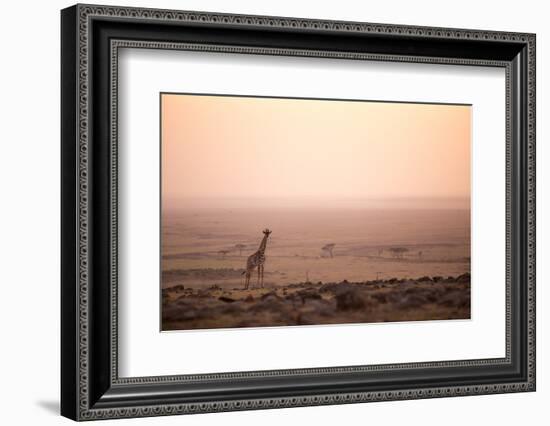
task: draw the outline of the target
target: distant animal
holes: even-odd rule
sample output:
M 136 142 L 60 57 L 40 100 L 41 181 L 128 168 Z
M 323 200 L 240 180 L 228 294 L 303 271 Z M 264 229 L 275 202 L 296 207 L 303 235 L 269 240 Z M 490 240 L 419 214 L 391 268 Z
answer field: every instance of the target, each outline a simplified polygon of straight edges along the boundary
M 403 258 L 405 253 L 409 251 L 407 248 L 401 247 L 393 247 L 389 249 L 389 250 L 395 258 L 401 259 Z
M 263 232 L 264 236 L 257 251 L 247 258 L 246 270 L 242 273 L 245 274 L 245 289 L 249 289 L 250 280 L 252 272 L 257 268 L 258 274 L 257 285 L 263 288 L 264 280 L 264 266 L 266 258 L 265 257 L 265 252 L 268 238 L 272 231 L 266 228 Z
M 333 259 L 333 250 L 335 246 L 334 242 L 329 244 L 327 244 L 321 248 L 323 254 L 327 252 L 331 259 L 332 257 Z
M 220 250 L 219 249 L 218 254 L 221 254 L 224 258 L 229 252 L 229 250 Z

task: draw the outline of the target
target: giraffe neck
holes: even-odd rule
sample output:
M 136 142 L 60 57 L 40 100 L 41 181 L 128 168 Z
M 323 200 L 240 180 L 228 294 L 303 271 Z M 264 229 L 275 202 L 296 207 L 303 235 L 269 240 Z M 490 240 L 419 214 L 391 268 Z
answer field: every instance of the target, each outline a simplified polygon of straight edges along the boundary
M 258 251 L 262 253 L 265 251 L 268 237 L 267 233 L 263 238 L 259 247 Z

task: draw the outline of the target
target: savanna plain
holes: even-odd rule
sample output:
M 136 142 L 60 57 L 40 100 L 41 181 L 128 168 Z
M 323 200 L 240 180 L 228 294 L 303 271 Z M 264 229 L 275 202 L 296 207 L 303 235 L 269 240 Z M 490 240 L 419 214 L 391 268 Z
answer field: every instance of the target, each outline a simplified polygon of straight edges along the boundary
M 441 205 L 421 207 L 429 203 L 404 201 L 384 203 L 374 207 L 340 206 L 336 203 L 324 206 L 243 206 L 184 208 L 162 212 L 162 330 L 309 325 L 399 321 L 470 319 L 470 209 L 463 206 Z M 257 268 L 251 271 L 249 285 L 246 289 L 247 259 L 260 249 L 264 227 L 272 230 L 265 244 L 263 283 L 259 278 Z

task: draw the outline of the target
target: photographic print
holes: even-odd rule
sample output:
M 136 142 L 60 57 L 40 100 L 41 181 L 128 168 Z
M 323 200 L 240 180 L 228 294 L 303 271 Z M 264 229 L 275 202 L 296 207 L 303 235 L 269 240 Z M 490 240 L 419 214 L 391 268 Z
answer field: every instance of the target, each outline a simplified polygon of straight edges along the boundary
M 498 394 L 536 391 L 536 34 L 494 30 L 413 26 L 392 24 L 77 4 L 61 11 L 61 276 L 61 415 L 77 421 Z
M 470 319 L 470 189 L 471 105 L 172 93 L 161 93 L 161 226 L 161 331 L 177 330 Z

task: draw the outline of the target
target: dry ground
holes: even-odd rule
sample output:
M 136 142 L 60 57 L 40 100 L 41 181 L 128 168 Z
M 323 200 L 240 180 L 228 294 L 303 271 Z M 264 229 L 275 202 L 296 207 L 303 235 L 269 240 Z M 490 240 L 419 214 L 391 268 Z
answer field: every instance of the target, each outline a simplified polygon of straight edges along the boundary
M 175 330 L 275 326 L 310 325 L 404 321 L 470 319 L 470 274 L 463 274 L 456 277 L 424 277 L 413 280 L 395 279 L 360 282 L 316 283 L 305 282 L 267 288 L 252 288 L 245 290 L 241 287 L 228 288 L 216 285 L 206 288 L 187 288 L 183 285 L 176 285 L 162 290 L 162 330 Z

